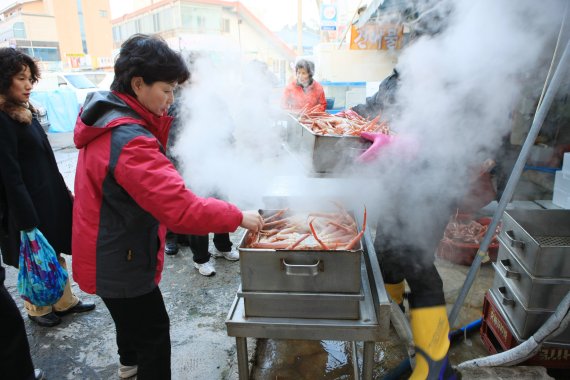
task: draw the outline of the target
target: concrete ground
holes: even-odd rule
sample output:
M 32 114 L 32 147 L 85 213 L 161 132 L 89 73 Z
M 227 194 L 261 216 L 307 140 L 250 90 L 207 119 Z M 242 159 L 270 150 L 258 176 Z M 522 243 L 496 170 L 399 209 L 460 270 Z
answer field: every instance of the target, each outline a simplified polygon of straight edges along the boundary
M 235 339 L 227 336 L 224 322 L 240 283 L 239 264 L 217 259 L 217 275 L 210 278 L 202 277 L 193 267 L 192 255 L 188 247 L 182 247 L 178 255 L 166 257 L 163 279 L 160 285 L 171 321 L 172 357 L 172 378 L 204 380 L 215 379 L 233 380 L 238 379 Z M 97 303 L 96 310 L 87 314 L 66 316 L 62 324 L 54 328 L 43 328 L 31 323 L 23 312 L 34 364 L 45 370 L 49 379 L 117 379 L 118 357 L 116 350 L 114 325 L 108 311 L 98 297 L 85 294 L 72 282 L 73 291 L 83 300 Z M 277 341 L 248 339 L 253 380 L 306 379 L 354 379 L 349 345 L 344 342 Z M 494 274 L 491 266 L 485 265 L 481 269 L 459 318 L 458 327 L 480 318 L 484 293 L 491 286 Z M 375 378 L 380 378 L 399 363 L 405 356 L 403 347 L 392 328 L 389 340 L 375 344 Z M 60 169 L 68 185 L 72 190 L 77 153 L 73 147 L 71 133 L 49 135 Z M 452 307 L 469 268 L 437 259 L 436 263 L 443 279 L 448 307 Z M 463 379 L 517 378 L 521 379 L 548 378 L 540 368 L 528 369 L 517 367 L 508 369 L 463 373 Z M 456 364 L 469 359 L 488 355 L 477 332 L 452 346 L 450 360 Z M 23 307 L 16 288 L 17 270 L 8 267 L 6 286 L 22 311 Z M 241 237 L 243 230 L 239 230 L 230 236 L 236 244 Z

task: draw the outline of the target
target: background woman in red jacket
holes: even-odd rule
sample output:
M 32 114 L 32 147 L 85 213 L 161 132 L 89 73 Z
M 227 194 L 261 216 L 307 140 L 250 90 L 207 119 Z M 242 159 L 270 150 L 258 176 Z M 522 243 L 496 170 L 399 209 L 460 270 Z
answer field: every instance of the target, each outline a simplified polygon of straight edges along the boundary
M 310 109 L 318 105 L 320 106 L 315 110 L 324 112 L 326 108 L 326 101 L 323 88 L 320 84 L 313 79 L 314 71 L 314 63 L 305 59 L 301 59 L 296 64 L 295 70 L 296 72 L 296 81 L 286 86 L 282 99 L 282 108 L 296 112 L 306 108 Z

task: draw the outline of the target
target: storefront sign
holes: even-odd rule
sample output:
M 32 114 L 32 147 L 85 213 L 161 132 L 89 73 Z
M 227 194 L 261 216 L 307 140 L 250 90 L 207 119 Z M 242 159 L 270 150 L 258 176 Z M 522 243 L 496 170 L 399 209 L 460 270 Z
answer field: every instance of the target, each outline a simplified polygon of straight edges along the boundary
M 321 13 L 321 30 L 337 30 L 337 13 L 336 1 L 328 0 L 321 3 L 320 15 Z
M 403 25 L 385 25 L 373 23 L 367 23 L 361 28 L 352 25 L 351 32 L 350 49 L 355 50 L 394 50 L 401 49 L 403 44 Z

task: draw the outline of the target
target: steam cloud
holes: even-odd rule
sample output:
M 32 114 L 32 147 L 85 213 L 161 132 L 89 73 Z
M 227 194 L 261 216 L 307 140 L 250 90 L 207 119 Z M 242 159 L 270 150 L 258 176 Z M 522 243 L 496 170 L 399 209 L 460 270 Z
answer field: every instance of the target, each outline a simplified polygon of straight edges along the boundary
M 400 136 L 413 136 L 386 148 L 377 163 L 351 168 L 356 180 L 339 179 L 339 193 L 353 194 L 354 205 L 364 202 L 377 214 L 386 232 L 431 249 L 434 239 L 439 239 L 443 231 L 436 222 L 455 212 L 453 204 L 466 190 L 472 170 L 488 158 L 494 158 L 503 137 L 509 133 L 511 126 L 509 116 L 530 76 L 545 78 L 565 5 L 563 0 L 540 2 L 533 0 L 508 1 L 504 0 L 447 0 L 438 2 L 423 1 L 427 13 L 420 19 L 424 31 L 437 30 L 446 22 L 440 33 L 424 35 L 405 48 L 396 65 L 402 77 L 395 107 L 384 114 L 391 119 L 391 126 Z M 282 129 L 272 123 L 276 114 L 275 91 L 259 69 L 246 63 L 242 64 L 238 53 L 226 53 L 216 62 L 203 58 L 197 59 L 192 71 L 192 84 L 182 95 L 183 130 L 174 151 L 182 162 L 185 179 L 194 191 L 204 196 L 216 191 L 241 207 L 256 208 L 263 206 L 262 197 L 277 176 L 302 176 L 306 174 L 298 161 L 282 150 Z M 415 140 L 414 148 L 410 148 L 409 139 Z M 311 187 L 299 191 L 311 194 Z M 369 181 L 362 187 L 362 180 Z

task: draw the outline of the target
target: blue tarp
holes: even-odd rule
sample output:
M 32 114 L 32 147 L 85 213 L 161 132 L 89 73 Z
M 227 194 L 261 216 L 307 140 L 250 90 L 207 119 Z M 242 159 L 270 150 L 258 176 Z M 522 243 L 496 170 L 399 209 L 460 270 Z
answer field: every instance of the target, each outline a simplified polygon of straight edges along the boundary
M 49 132 L 69 132 L 73 131 L 79 110 L 79 107 L 77 97 L 74 91 L 66 88 L 60 88 L 52 91 L 36 91 L 32 92 L 31 97 L 32 101 L 41 105 L 46 108 L 48 117 L 50 122 Z

